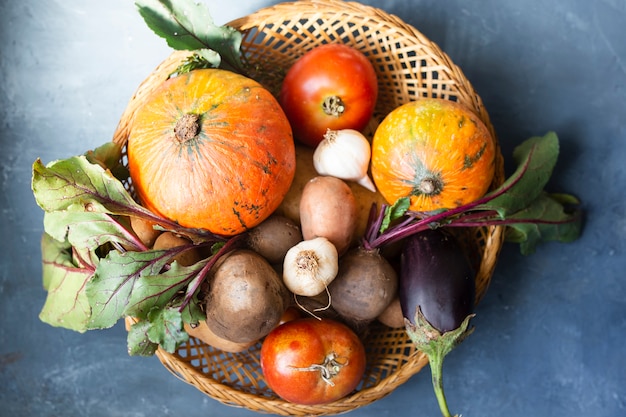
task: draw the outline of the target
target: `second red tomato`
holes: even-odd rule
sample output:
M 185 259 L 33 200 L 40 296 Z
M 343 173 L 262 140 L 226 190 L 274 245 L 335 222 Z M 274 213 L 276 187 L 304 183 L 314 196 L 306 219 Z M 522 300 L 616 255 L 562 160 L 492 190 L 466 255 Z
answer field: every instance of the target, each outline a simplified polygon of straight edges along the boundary
M 326 130 L 350 129 L 361 130 L 367 125 L 373 113 L 378 93 L 378 88 L 376 72 L 368 58 L 359 51 L 347 45 L 341 44 L 324 44 L 306 53 L 290 68 L 283 82 L 279 99 L 284 111 L 292 126 L 295 138 L 302 143 L 315 148 L 321 141 Z
M 303 318 L 287 322 L 273 329 L 264 340 L 261 349 L 261 365 L 263 374 L 268 385 L 275 393 L 285 400 L 298 404 L 312 405 L 325 404 L 339 399 L 349 394 L 357 387 L 363 376 L 366 364 L 365 348 L 355 333 L 346 326 L 336 321 L 328 319 Z

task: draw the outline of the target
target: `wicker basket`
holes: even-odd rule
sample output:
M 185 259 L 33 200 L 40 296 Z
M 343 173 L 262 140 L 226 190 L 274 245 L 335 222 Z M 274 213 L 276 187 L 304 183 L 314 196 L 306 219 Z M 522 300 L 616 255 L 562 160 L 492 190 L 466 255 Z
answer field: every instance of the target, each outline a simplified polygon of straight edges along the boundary
M 481 100 L 461 71 L 439 48 L 411 26 L 379 9 L 341 0 L 302 0 L 266 8 L 229 23 L 244 33 L 242 48 L 245 62 L 255 71 L 250 75 L 275 93 L 278 89 L 285 72 L 296 59 L 307 51 L 322 43 L 341 42 L 354 46 L 366 54 L 375 66 L 379 82 L 379 97 L 375 114 L 368 128 L 370 135 L 385 115 L 400 104 L 422 97 L 436 97 L 459 101 L 475 111 L 495 136 L 490 120 Z M 387 395 L 427 364 L 426 356 L 416 350 L 403 329 L 392 329 L 380 324 L 373 324 L 365 341 L 368 365 L 364 378 L 354 393 L 338 401 L 321 406 L 308 406 L 289 403 L 278 398 L 265 384 L 259 363 L 260 343 L 241 353 L 223 353 L 193 337 L 173 354 L 158 350 L 157 357 L 174 375 L 224 404 L 247 408 L 254 411 L 283 415 L 331 415 L 343 413 L 366 405 Z M 476 280 L 478 301 L 484 295 L 492 275 L 503 240 L 503 227 L 486 227 L 478 229 L 466 229 L 463 242 L 473 251 L 478 272 Z M 121 118 L 113 140 L 121 144 L 126 142 L 134 114 L 146 95 L 167 77 L 189 53 L 173 52 L 139 87 Z M 501 184 L 504 178 L 502 157 L 498 147 L 494 186 Z

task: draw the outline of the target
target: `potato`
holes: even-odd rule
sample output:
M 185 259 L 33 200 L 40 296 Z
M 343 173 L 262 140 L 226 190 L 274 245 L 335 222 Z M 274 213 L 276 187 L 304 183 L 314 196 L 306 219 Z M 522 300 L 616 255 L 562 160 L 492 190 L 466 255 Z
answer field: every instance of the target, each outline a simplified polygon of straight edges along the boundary
M 302 234 L 299 225 L 292 220 L 284 216 L 276 215 L 272 215 L 261 223 L 248 232 L 247 241 L 249 247 L 253 250 L 261 255 L 272 264 L 277 264 L 282 262 L 288 250 L 297 244 L 302 240 Z
M 305 241 L 320 237 L 324 237 L 334 244 L 340 256 L 351 246 L 355 234 L 357 218 L 357 203 L 351 190 L 345 182 L 337 178 L 329 176 L 319 176 L 310 180 L 303 189 L 300 205 L 300 216 L 302 235 Z
M 296 144 L 296 173 L 291 186 L 283 201 L 276 212 L 292 220 L 300 225 L 300 203 L 302 192 L 305 186 L 310 180 L 318 175 L 313 164 L 313 157 L 314 149 L 301 145 Z M 376 203 L 379 209 L 386 202 L 382 195 L 378 192 L 374 193 L 354 182 L 347 182 L 354 196 L 357 203 L 357 214 L 356 229 L 354 235 L 353 244 L 358 243 L 358 239 L 364 235 L 366 228 L 372 203 Z
M 172 232 L 163 232 L 156 238 L 153 249 L 158 250 L 165 250 L 191 244 L 191 241 Z M 173 261 L 177 261 L 181 266 L 190 266 L 201 260 L 201 257 L 198 250 L 194 247 L 184 251 L 173 258 Z
M 242 343 L 231 342 L 218 336 L 212 332 L 205 321 L 200 321 L 197 326 L 193 327 L 186 323 L 184 324 L 186 332 L 192 337 L 194 337 L 209 345 L 214 347 L 222 351 L 235 353 L 243 351 L 254 345 L 255 341 Z
M 285 311 L 281 317 L 279 324 L 283 324 L 287 322 L 299 319 L 303 317 L 300 309 L 294 305 L 290 305 Z
M 130 219 L 130 223 L 133 230 L 137 236 L 147 248 L 152 248 L 157 238 L 161 233 L 161 231 L 154 229 L 155 223 L 149 221 L 143 218 L 131 216 Z
M 208 291 L 204 301 L 206 305 L 206 322 L 211 331 L 221 338 L 238 343 L 253 342 L 267 335 L 280 321 L 290 302 L 290 295 L 280 276 L 262 256 L 251 250 L 245 249 L 238 249 L 226 255 L 210 271 Z
M 281 204 L 275 212 L 284 216 L 292 220 L 300 225 L 300 214 L 299 209 L 302 192 L 305 186 L 310 180 L 318 175 L 313 164 L 313 155 L 314 149 L 301 145 L 296 145 L 296 172 L 290 188 L 288 191 Z
M 404 319 L 400 304 L 399 297 L 396 296 L 383 312 L 377 317 L 378 321 L 387 326 L 393 328 L 404 328 L 405 326 Z

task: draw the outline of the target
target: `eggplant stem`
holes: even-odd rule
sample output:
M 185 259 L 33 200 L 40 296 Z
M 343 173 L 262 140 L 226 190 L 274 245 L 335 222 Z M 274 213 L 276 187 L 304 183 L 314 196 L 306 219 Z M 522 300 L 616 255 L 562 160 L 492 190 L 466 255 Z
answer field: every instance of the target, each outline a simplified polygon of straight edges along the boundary
M 470 314 L 465 318 L 458 328 L 442 333 L 437 329 L 433 327 L 423 315 L 418 305 L 413 323 L 405 317 L 405 323 L 408 336 L 419 350 L 427 356 L 430 366 L 432 382 L 433 388 L 443 417 L 452 417 L 448 408 L 443 386 L 443 363 L 445 356 L 467 337 L 473 332 L 473 327 L 469 327 L 469 321 L 476 315 Z
M 436 354 L 428 355 L 431 369 L 432 384 L 441 412 L 444 417 L 452 417 L 447 404 L 443 384 L 443 364 L 444 356 L 438 350 Z

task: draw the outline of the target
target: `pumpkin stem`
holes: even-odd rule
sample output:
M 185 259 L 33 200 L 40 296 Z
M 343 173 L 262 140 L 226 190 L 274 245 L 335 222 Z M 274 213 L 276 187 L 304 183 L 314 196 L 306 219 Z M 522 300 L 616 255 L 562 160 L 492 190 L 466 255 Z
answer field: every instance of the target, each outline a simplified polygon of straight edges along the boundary
M 417 193 L 424 195 L 430 196 L 439 194 L 443 189 L 443 183 L 440 178 L 429 176 L 422 179 L 416 188 Z
M 174 132 L 175 138 L 180 144 L 185 143 L 195 138 L 198 133 L 200 128 L 199 123 L 199 115 L 191 113 L 188 113 L 179 118 L 174 128 Z
M 322 104 L 322 108 L 327 115 L 338 117 L 345 111 L 345 104 L 339 96 L 329 96 L 324 99 Z

